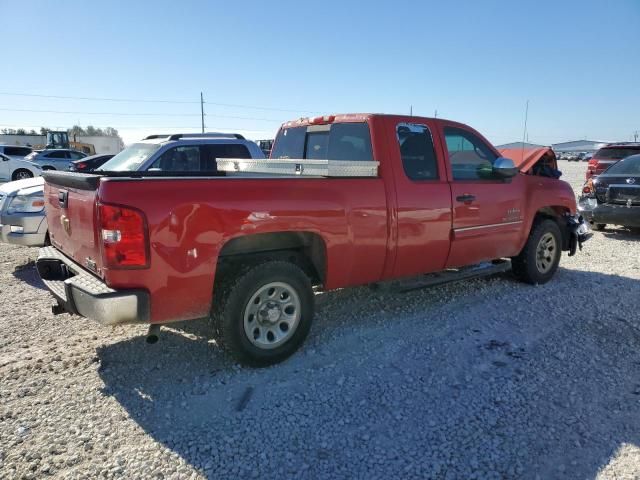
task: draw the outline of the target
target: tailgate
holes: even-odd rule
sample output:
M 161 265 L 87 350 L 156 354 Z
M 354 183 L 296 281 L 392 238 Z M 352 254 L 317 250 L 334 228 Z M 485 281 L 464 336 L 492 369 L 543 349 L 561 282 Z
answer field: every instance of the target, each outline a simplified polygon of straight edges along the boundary
M 45 172 L 43 176 L 46 182 L 44 192 L 45 196 L 46 214 L 51 242 L 58 249 L 81 265 L 96 273 L 101 273 L 102 261 L 99 242 L 96 235 L 96 200 L 99 177 L 63 172 Z

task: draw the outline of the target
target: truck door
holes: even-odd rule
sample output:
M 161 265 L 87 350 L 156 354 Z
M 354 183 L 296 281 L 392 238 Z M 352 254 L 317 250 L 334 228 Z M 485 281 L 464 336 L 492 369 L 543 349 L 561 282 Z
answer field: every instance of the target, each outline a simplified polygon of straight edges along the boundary
M 493 174 L 493 163 L 499 156 L 498 152 L 478 134 L 457 124 L 444 123 L 442 130 L 447 154 L 453 206 L 452 241 L 447 267 L 463 266 L 494 259 L 516 255 L 523 226 L 522 211 L 524 186 L 521 174 L 509 179 L 502 179 Z
M 406 121 L 393 120 L 393 131 L 393 138 L 389 139 L 390 150 L 395 179 L 397 223 L 396 254 L 393 276 L 397 277 L 437 271 L 444 268 L 450 246 L 451 208 L 451 192 L 442 155 L 437 155 L 435 151 L 442 151 L 436 134 L 432 135 L 432 127 L 426 119 L 417 120 L 407 116 Z

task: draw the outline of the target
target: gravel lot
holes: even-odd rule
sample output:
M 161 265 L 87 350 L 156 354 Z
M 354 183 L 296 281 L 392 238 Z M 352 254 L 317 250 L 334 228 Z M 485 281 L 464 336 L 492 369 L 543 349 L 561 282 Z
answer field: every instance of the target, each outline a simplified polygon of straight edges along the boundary
M 142 327 L 102 328 L 82 318 L 50 314 L 51 301 L 32 266 L 38 251 L 0 244 L 0 478 L 408 478 L 640 478 L 640 234 L 612 228 L 594 236 L 580 255 L 563 259 L 556 277 L 549 285 L 533 287 L 517 283 L 507 275 L 402 294 L 360 288 L 322 295 L 311 335 L 302 351 L 281 365 L 258 371 L 233 365 L 206 336 L 205 325 L 198 323 L 163 330 L 160 344 L 145 345 Z M 561 162 L 566 178 L 578 189 L 582 183 L 585 164 Z

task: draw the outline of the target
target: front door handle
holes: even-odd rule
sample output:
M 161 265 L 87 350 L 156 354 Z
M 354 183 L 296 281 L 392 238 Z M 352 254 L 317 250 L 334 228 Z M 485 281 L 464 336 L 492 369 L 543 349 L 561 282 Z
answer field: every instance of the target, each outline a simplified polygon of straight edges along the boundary
M 469 194 L 465 194 L 463 195 L 457 196 L 456 199 L 459 202 L 466 203 L 470 203 L 474 201 L 475 201 L 476 197 L 473 195 Z

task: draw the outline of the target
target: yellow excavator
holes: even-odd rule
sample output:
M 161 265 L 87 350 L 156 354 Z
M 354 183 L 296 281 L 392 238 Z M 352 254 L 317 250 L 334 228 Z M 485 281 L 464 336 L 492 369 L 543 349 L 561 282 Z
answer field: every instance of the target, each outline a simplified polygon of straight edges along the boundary
M 33 150 L 44 149 L 74 149 L 82 152 L 88 155 L 95 155 L 95 148 L 93 144 L 85 143 L 74 141 L 69 141 L 68 131 L 47 131 L 47 138 L 46 145 L 34 145 Z

